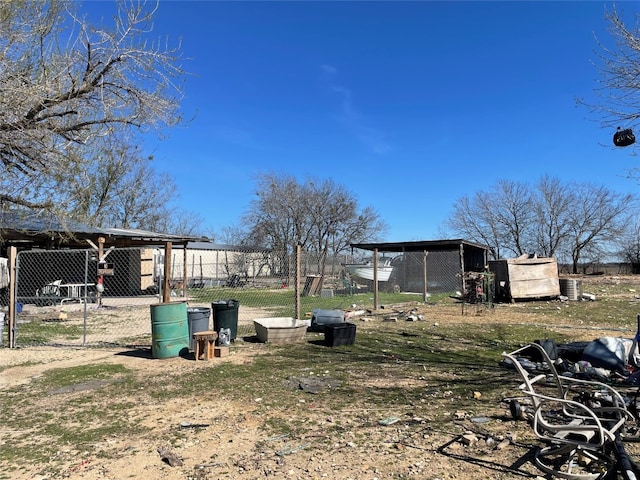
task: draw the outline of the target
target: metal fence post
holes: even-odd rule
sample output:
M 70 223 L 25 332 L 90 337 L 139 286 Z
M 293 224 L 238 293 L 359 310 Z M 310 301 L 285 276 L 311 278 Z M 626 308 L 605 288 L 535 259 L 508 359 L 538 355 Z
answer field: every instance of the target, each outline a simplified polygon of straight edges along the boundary
M 85 258 L 84 281 L 84 292 L 83 299 L 84 303 L 83 320 L 83 338 L 82 345 L 84 346 L 86 345 L 87 323 L 87 312 L 88 290 L 88 273 L 89 253 L 88 249 L 85 253 Z

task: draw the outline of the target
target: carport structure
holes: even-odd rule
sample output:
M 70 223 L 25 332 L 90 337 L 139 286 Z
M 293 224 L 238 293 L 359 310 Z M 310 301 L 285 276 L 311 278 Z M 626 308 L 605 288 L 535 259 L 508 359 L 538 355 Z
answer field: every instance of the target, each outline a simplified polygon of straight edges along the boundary
M 8 319 L 10 336 L 8 345 L 13 346 L 11 335 L 16 316 L 16 261 L 18 250 L 39 249 L 43 250 L 82 249 L 93 248 L 98 261 L 98 275 L 107 274 L 110 266 L 107 256 L 114 248 L 163 246 L 165 253 L 163 288 L 163 303 L 170 302 L 171 256 L 172 244 L 186 245 L 190 242 L 209 240 L 202 237 L 166 234 L 136 229 L 104 228 L 93 227 L 82 223 L 57 217 L 48 213 L 1 212 L 0 217 L 0 251 L 8 260 L 9 280 L 9 306 Z M 183 270 L 184 284 L 186 285 L 187 272 L 185 260 Z
M 422 281 L 421 280 L 423 298 L 425 302 L 428 297 L 428 279 L 429 275 L 428 260 L 430 253 L 449 253 L 454 260 L 450 264 L 449 273 L 459 285 L 461 292 L 465 292 L 465 272 L 482 272 L 488 264 L 489 247 L 463 239 L 445 239 L 443 240 L 431 240 L 399 242 L 361 243 L 350 244 L 352 249 L 360 249 L 372 252 L 374 279 L 373 283 L 374 289 L 374 307 L 378 309 L 378 284 L 377 277 L 379 255 L 386 253 L 400 253 L 406 258 L 408 253 L 412 253 L 420 258 L 419 265 L 421 271 Z M 409 271 L 409 262 L 405 261 L 400 266 L 400 278 L 408 276 Z

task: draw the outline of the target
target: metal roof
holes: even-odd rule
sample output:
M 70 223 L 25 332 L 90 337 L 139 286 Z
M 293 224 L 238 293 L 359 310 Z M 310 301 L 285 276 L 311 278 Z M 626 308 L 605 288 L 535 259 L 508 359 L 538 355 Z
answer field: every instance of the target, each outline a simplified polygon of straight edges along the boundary
M 201 241 L 196 242 L 188 242 L 186 245 L 187 249 L 198 250 L 227 251 L 251 253 L 258 252 L 266 252 L 271 250 L 263 247 L 243 245 L 223 244 Z M 175 249 L 182 249 L 184 244 L 174 246 Z
M 469 247 L 475 249 L 488 250 L 488 247 L 480 244 L 462 239 L 446 239 L 442 240 L 427 240 L 419 241 L 397 242 L 365 243 L 358 243 L 350 244 L 351 247 L 366 250 L 372 251 L 376 249 L 380 252 L 399 252 L 422 251 L 448 251 L 456 249 Z
M 99 237 L 105 238 L 105 246 L 115 245 L 119 247 L 157 245 L 169 242 L 176 243 L 183 243 L 195 241 L 207 241 L 202 237 L 175 235 L 135 229 L 107 228 L 94 227 L 72 220 L 60 218 L 46 212 L 33 213 L 11 212 L 0 212 L 0 239 L 5 243 L 25 246 L 50 248 L 55 247 L 84 248 L 88 246 L 87 239 L 96 242 Z

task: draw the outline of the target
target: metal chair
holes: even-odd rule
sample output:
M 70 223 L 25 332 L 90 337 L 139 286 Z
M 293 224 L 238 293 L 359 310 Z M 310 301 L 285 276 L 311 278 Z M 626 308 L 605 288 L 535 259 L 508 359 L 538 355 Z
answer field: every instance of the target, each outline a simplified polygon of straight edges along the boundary
M 534 433 L 548 446 L 538 449 L 535 455 L 535 465 L 545 473 L 560 478 L 575 480 L 592 480 L 605 477 L 620 465 L 620 433 L 626 421 L 634 422 L 634 417 L 627 409 L 623 397 L 612 387 L 602 383 L 561 376 L 544 348 L 538 344 L 534 343 L 513 352 L 503 354 L 505 363 L 513 366 L 524 382 L 518 387 L 528 400 L 529 406 L 520 406 L 517 400 L 512 400 L 511 411 L 513 415 L 527 418 L 531 422 Z M 540 371 L 530 371 L 524 368 L 525 359 L 533 354 L 544 368 Z

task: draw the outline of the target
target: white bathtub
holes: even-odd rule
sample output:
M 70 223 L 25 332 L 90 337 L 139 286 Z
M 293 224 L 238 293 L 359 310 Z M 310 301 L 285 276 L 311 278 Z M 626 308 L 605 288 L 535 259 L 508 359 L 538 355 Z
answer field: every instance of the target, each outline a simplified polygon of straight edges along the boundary
M 254 325 L 259 342 L 278 343 L 283 343 L 300 342 L 304 340 L 307 329 L 308 322 L 300 320 L 296 320 L 291 317 L 272 317 L 264 318 L 254 319 Z

